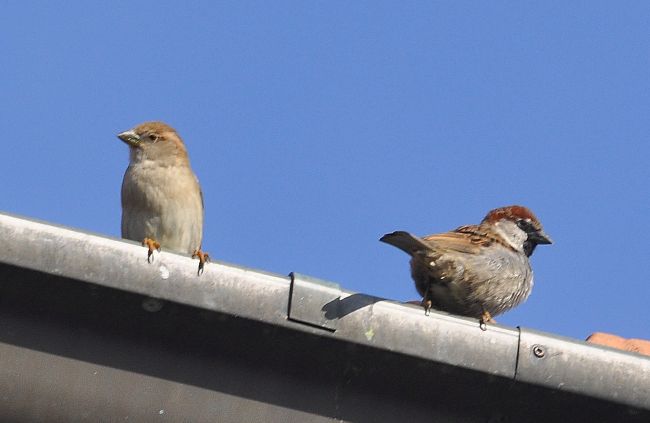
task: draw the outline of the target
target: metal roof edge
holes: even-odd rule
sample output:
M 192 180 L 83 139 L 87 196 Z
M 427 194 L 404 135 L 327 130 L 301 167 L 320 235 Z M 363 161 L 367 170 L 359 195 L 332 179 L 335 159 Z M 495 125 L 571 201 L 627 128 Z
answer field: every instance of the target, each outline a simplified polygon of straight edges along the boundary
M 475 320 L 437 312 L 425 316 L 420 307 L 344 290 L 337 284 L 294 273 L 284 276 L 216 261 L 207 264 L 203 275 L 197 276 L 197 262 L 186 256 L 164 251 L 155 254 L 153 263 L 148 263 L 143 247 L 134 242 L 107 237 L 0 212 L 0 263 L 149 296 L 305 332 L 468 369 L 550 389 L 564 391 L 639 408 L 650 409 L 650 358 L 537 331 L 493 325 L 483 332 Z

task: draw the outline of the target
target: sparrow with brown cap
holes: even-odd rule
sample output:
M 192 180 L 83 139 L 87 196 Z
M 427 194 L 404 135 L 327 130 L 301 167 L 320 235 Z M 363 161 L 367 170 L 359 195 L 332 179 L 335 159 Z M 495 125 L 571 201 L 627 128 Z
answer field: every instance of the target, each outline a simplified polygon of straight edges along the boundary
M 533 287 L 533 274 L 529 259 L 538 244 L 552 244 L 551 238 L 544 232 L 540 222 L 530 209 L 522 206 L 514 205 L 491 210 L 479 225 L 466 225 L 449 232 L 431 235 L 420 238 L 403 231 L 399 231 L 384 235 L 380 240 L 402 250 L 411 256 L 411 274 L 418 291 L 423 297 L 422 303 L 427 313 L 431 308 L 480 319 L 482 328 L 495 316 L 518 305 L 527 299 Z

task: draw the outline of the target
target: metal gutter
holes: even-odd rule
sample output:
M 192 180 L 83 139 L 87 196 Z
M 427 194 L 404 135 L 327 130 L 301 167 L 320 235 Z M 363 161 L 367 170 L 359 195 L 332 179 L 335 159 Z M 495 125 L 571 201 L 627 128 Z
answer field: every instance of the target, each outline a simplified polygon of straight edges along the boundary
M 466 371 L 489 386 L 494 380 L 507 381 L 518 389 L 566 394 L 597 402 L 602 406 L 622 407 L 633 416 L 650 411 L 650 358 L 526 329 L 516 329 L 495 325 L 482 332 L 475 320 L 434 312 L 426 317 L 420 308 L 342 289 L 339 285 L 294 273 L 287 277 L 220 262 L 209 263 L 200 277 L 196 273 L 196 262 L 185 256 L 162 251 L 150 265 L 141 246 L 132 242 L 84 232 L 6 214 L 0 214 L 0 262 L 12 272 L 16 269 L 68 280 L 146 296 L 217 313 L 227 319 L 243 319 L 287 332 L 289 338 L 305 336 L 322 340 L 323 345 L 347 345 L 404 357 L 422 364 Z

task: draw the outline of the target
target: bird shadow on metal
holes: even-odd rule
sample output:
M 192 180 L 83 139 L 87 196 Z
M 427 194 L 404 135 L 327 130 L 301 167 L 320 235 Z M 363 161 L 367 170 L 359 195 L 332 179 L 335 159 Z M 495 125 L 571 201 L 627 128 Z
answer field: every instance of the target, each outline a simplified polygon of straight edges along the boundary
M 384 298 L 375 297 L 356 293 L 342 299 L 338 298 L 327 303 L 322 308 L 322 310 L 326 319 L 331 320 L 339 319 L 363 308 L 385 300 Z

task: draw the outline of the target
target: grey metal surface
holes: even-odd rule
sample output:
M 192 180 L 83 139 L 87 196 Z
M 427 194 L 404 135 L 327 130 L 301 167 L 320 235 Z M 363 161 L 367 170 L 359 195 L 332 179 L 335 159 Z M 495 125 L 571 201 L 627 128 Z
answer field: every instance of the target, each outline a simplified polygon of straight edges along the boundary
M 220 421 L 410 421 L 428 419 L 443 421 L 499 421 L 503 416 L 519 421 L 545 421 L 549 416 L 583 418 L 591 416 L 646 421 L 650 408 L 647 358 L 545 334 L 493 325 L 481 332 L 477 321 L 434 312 L 426 317 L 420 308 L 340 289 L 338 285 L 295 274 L 291 278 L 218 262 L 208 263 L 202 276 L 196 276 L 196 260 L 163 251 L 149 265 L 145 249 L 136 243 L 90 234 L 0 213 L 0 421 L 35 421 L 51 412 L 51 421 L 130 421 L 210 421 L 217 414 Z
M 649 414 L 579 395 L 568 394 L 420 358 L 279 326 L 165 301 L 160 308 L 142 307 L 149 297 L 0 264 L 0 421 L 23 422 L 129 421 L 254 422 L 369 422 L 422 421 L 469 422 L 626 421 L 648 421 Z
M 522 328 L 520 332 L 520 351 L 516 377 L 517 381 L 531 383 L 560 391 L 567 391 L 641 408 L 650 409 L 650 359 L 639 355 L 618 350 L 597 347 L 583 342 Z
M 280 323 L 285 321 L 288 303 L 289 278 L 217 262 L 206 264 L 205 275 L 197 276 L 196 269 L 197 261 L 185 256 L 163 251 L 154 253 L 154 261 L 150 264 L 142 254 L 142 246 L 132 241 L 121 240 L 50 225 L 0 213 L 0 237 L 3 247 L 0 251 L 0 262 L 35 270 L 50 274 L 93 283 L 212 310 L 222 311 L 245 317 Z
M 180 383 L 176 381 L 81 360 L 73 359 L 0 342 L 0 354 L 4 363 L 0 368 L 0 390 L 2 394 L 0 416 L 1 421 L 66 422 L 82 421 L 93 422 L 130 421 L 141 422 L 153 421 L 170 422 L 234 421 L 241 422 L 272 421 L 305 422 L 331 422 L 331 418 L 278 404 L 268 403 L 228 393 L 220 393 L 210 388 Z M 279 389 L 266 379 L 259 378 L 242 378 L 243 369 L 230 366 L 222 366 L 215 370 L 214 366 L 206 371 L 215 377 L 242 380 L 269 389 Z M 178 365 L 169 357 L 163 362 L 168 366 Z M 196 366 L 184 365 L 189 371 L 197 371 Z M 155 351 L 149 351 L 152 357 L 160 353 Z
M 320 319 L 317 325 L 336 326 L 336 331 L 327 333 L 312 324 L 304 324 L 287 318 L 291 283 L 289 277 L 258 271 L 216 261 L 207 264 L 201 277 L 196 275 L 196 261 L 182 255 L 163 251 L 155 254 L 153 263 L 148 263 L 142 246 L 134 242 L 81 232 L 0 213 L 0 241 L 10 247 L 0 251 L 0 262 L 46 273 L 128 291 L 205 309 L 251 319 L 352 342 L 386 349 L 514 379 L 518 339 L 518 330 L 495 326 L 484 333 L 473 319 L 465 319 L 434 312 L 425 317 L 419 307 L 409 306 L 362 294 L 341 290 L 339 299 L 334 298 L 325 305 L 304 303 L 299 314 L 307 320 Z M 320 298 L 323 293 L 336 293 L 330 285 L 322 285 L 315 279 L 302 278 L 298 289 L 302 296 Z M 313 306 L 316 310 L 306 311 Z
M 320 280 L 293 272 L 290 274 L 291 282 L 289 309 L 288 317 L 292 320 L 309 324 L 331 330 L 336 330 L 338 325 L 339 306 L 339 302 L 341 294 L 340 286 L 338 284 Z

